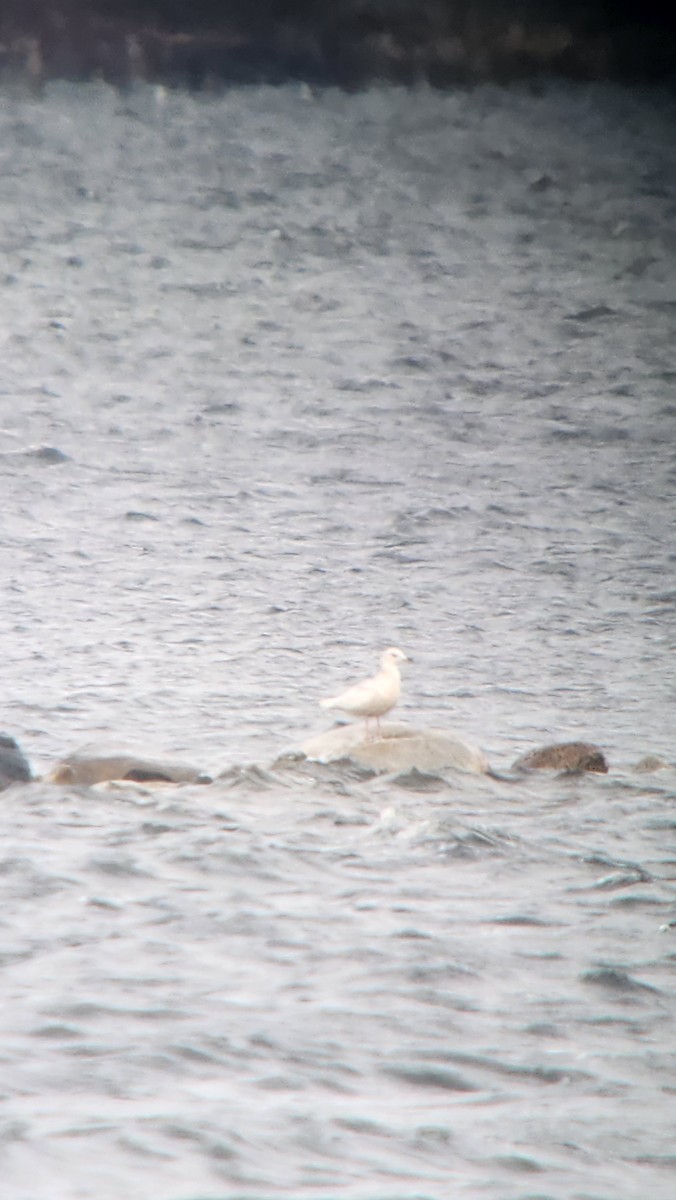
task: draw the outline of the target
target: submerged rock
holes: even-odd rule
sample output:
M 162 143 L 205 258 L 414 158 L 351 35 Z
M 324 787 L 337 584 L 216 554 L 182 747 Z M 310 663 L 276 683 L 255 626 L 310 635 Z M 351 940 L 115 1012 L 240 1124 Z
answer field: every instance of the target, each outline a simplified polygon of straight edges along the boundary
M 482 751 L 456 734 L 435 728 L 419 729 L 400 723 L 381 723 L 380 737 L 367 736 L 364 724 L 342 725 L 311 738 L 302 744 L 301 751 L 309 759 L 326 763 L 348 758 L 363 766 L 372 768 L 380 772 L 409 771 L 432 772 L 446 767 L 473 773 L 486 773 L 490 766 Z
M 581 742 L 569 742 L 549 745 L 527 753 L 519 757 L 512 766 L 517 769 L 553 769 L 561 771 L 584 771 L 596 773 L 608 773 L 608 764 L 602 751 L 597 745 Z
M 648 754 L 638 761 L 634 766 L 635 771 L 643 773 L 653 773 L 664 769 L 668 769 L 672 765 L 660 756 L 653 754 Z
M 109 780 L 122 780 L 138 782 L 194 783 L 210 783 L 211 778 L 194 766 L 159 760 L 146 759 L 131 753 L 98 752 L 83 750 L 69 755 L 58 763 L 49 774 L 48 781 L 59 784 L 89 786 Z
M 17 782 L 30 782 L 33 777 L 31 769 L 28 762 L 15 739 L 7 734 L 0 734 L 0 791 Z

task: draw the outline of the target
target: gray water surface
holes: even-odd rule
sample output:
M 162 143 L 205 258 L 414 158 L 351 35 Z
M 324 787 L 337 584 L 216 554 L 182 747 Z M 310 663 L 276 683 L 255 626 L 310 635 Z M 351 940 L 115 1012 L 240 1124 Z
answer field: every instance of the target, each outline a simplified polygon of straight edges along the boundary
M 4 93 L 0 107 L 2 282 L 0 431 L 3 724 L 43 773 L 61 756 L 92 740 L 187 759 L 222 777 L 209 787 L 68 789 L 40 782 L 5 792 L 0 803 L 2 1176 L 10 1200 L 228 1200 L 280 1195 L 375 1200 L 672 1200 L 675 1191 L 674 956 L 675 769 L 640 775 L 632 767 L 648 751 L 674 762 L 676 318 L 676 145 L 672 99 L 601 86 L 441 94 L 383 89 L 352 96 L 288 87 L 201 97 L 143 89 L 122 96 L 102 86 L 51 85 L 40 98 Z M 317 700 L 372 669 L 386 644 L 411 653 L 400 717 L 452 729 L 481 744 L 498 771 L 538 743 L 582 737 L 602 745 L 612 765 L 608 777 L 361 776 L 342 766 L 271 765 L 278 753 L 331 724 Z

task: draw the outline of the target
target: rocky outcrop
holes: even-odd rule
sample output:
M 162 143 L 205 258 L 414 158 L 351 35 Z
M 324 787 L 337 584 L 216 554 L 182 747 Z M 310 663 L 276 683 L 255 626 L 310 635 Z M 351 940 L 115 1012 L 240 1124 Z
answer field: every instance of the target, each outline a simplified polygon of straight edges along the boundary
M 433 728 L 417 728 L 401 723 L 382 722 L 380 736 L 368 735 L 363 723 L 338 726 L 305 741 L 299 749 L 309 759 L 326 763 L 348 758 L 361 765 L 385 773 L 416 769 L 423 772 L 432 772 L 448 768 L 478 774 L 487 772 L 490 765 L 481 750 L 455 733 Z
M 15 739 L 7 734 L 0 734 L 0 791 L 17 782 L 30 782 L 33 777 L 31 769 L 28 762 Z
M 598 773 L 608 773 L 608 764 L 602 751 L 597 745 L 581 742 L 570 742 L 549 745 L 527 753 L 519 757 L 513 765 L 515 769 L 550 769 L 562 771 L 574 771 Z
M 87 749 L 72 754 L 60 761 L 48 775 L 48 780 L 53 783 L 67 785 L 91 786 L 102 782 L 114 780 L 140 782 L 157 782 L 181 784 L 190 783 L 210 783 L 210 777 L 196 767 L 163 760 L 150 760 L 130 753 L 98 752 Z

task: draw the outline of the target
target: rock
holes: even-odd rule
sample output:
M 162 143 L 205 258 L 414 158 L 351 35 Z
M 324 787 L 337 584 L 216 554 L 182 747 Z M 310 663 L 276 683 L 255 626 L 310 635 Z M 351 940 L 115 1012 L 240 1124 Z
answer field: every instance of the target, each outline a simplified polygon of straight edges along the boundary
M 194 783 L 208 783 L 212 780 L 200 770 L 192 766 L 159 760 L 146 759 L 131 753 L 98 753 L 83 749 L 66 757 L 53 768 L 48 777 L 50 782 L 59 784 L 89 786 L 110 780 L 124 780 L 138 782 Z
M 17 782 L 30 782 L 33 777 L 30 766 L 14 738 L 5 734 L 0 734 L 0 791 Z
M 31 457 L 50 465 L 59 464 L 70 461 L 70 456 L 56 447 L 45 445 L 35 446 L 26 451 L 27 456 Z
M 486 773 L 490 767 L 482 751 L 456 734 L 435 728 L 417 729 L 402 723 L 381 723 L 380 737 L 367 737 L 364 725 L 360 723 L 342 725 L 311 738 L 302 744 L 301 751 L 309 759 L 326 763 L 348 758 L 363 766 L 372 768 L 380 772 L 395 772 L 415 770 L 426 772 L 449 768 L 475 773 Z
M 597 745 L 581 742 L 572 742 L 549 745 L 527 753 L 519 757 L 513 765 L 515 769 L 553 769 L 561 771 L 583 771 L 597 773 L 607 773 L 608 767 L 604 754 Z
M 664 769 L 668 769 L 671 764 L 667 761 L 659 756 L 654 754 L 648 754 L 636 763 L 633 769 L 638 772 L 645 773 L 652 773 Z

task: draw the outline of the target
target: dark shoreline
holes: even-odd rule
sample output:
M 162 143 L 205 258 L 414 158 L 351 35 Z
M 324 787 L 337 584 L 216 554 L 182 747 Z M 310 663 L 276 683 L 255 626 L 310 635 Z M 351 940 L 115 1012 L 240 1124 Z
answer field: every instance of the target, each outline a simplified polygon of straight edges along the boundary
M 99 78 L 121 87 L 141 80 L 200 89 L 233 84 L 281 84 L 295 79 L 312 85 L 357 89 L 378 81 L 408 86 L 423 83 L 442 88 L 492 81 L 502 83 L 553 76 L 582 80 L 613 80 L 628 83 L 675 81 L 676 75 L 676 37 L 672 26 L 627 4 L 536 3 L 429 0 L 423 2 L 327 4 L 317 0 L 284 5 L 259 0 L 248 8 L 237 3 L 165 3 L 126 5 L 103 0 L 64 0 L 57 5 L 39 0 L 28 6 L 11 0 L 0 7 L 0 78 L 26 80 L 36 87 L 54 77 L 81 80 Z

